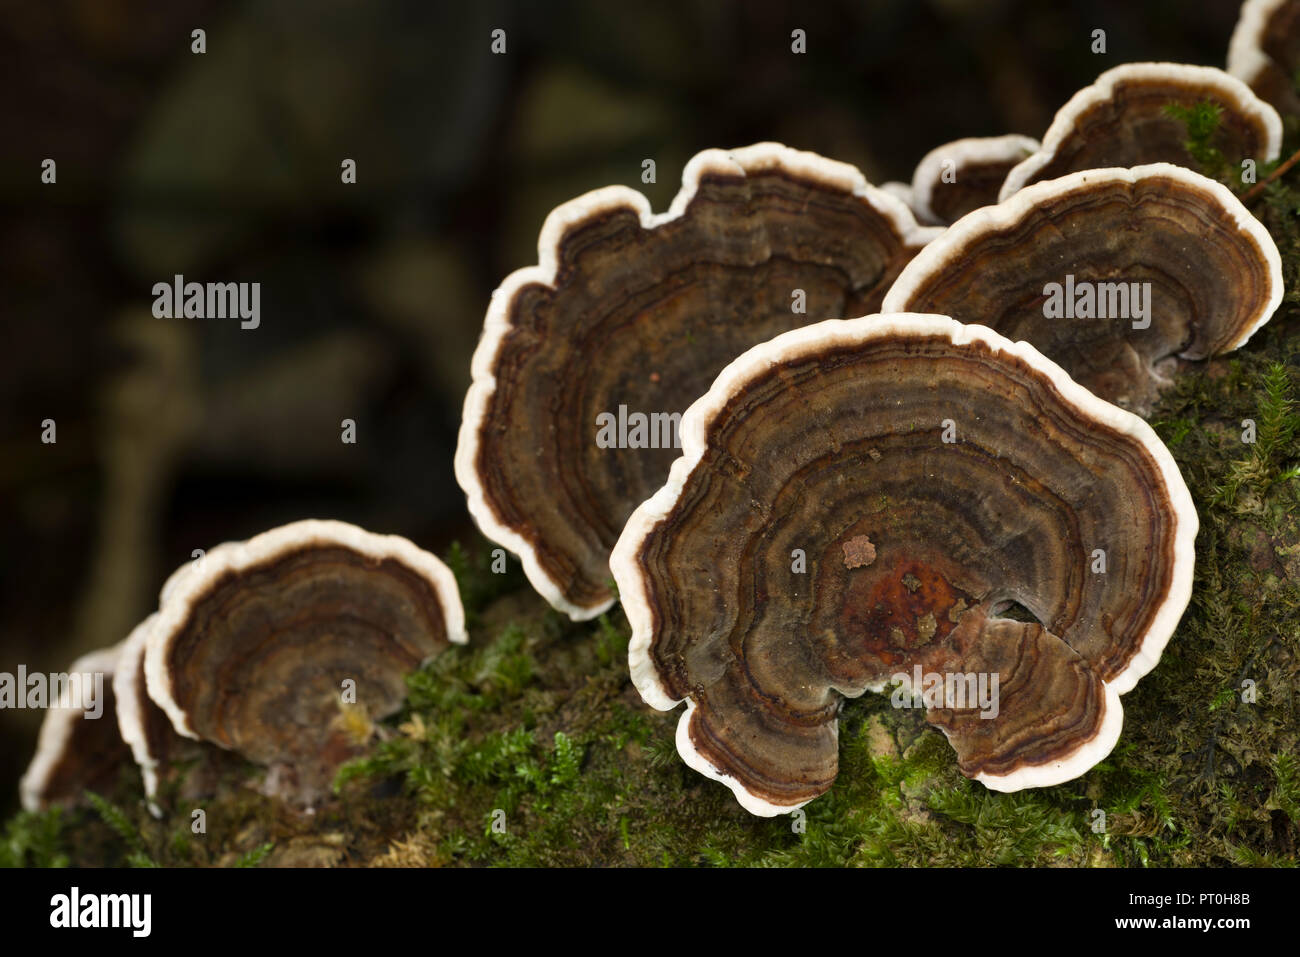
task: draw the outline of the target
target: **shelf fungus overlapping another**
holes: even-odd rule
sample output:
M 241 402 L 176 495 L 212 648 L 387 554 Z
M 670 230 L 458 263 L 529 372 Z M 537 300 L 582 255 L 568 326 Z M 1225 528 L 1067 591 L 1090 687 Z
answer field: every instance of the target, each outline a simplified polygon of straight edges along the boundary
M 1300 0 L 1246 0 L 1241 9 L 1239 19 L 1230 40 L 1227 63 L 1228 72 L 1245 83 L 1259 96 L 1287 115 L 1300 114 L 1300 97 L 1296 92 L 1295 77 L 1300 67 Z
M 914 200 L 911 184 L 898 181 L 887 181 L 877 186 L 881 191 L 893 196 L 899 200 L 915 212 Z
M 686 700 L 676 742 L 687 764 L 730 787 L 747 810 L 764 816 L 790 811 L 828 790 L 837 774 L 837 714 L 843 698 L 895 684 L 920 697 L 927 719 L 947 735 L 963 773 L 998 791 L 1051 785 L 1080 776 L 1109 753 L 1121 732 L 1121 696 L 1154 667 L 1190 596 L 1198 515 L 1168 450 L 1141 419 L 1093 396 L 1027 343 L 1012 343 L 986 328 L 932 315 L 880 315 L 821 323 L 779 336 L 734 360 L 683 417 L 683 448 L 666 485 L 632 515 L 610 561 L 632 629 L 629 664 L 636 687 L 648 703 L 665 711 Z M 1037 621 L 1003 616 L 1016 603 Z
M 465 643 L 464 615 L 455 579 L 445 564 L 402 537 L 373 534 L 343 522 L 307 520 L 276 528 L 244 542 L 221 545 L 171 576 L 163 590 L 161 606 L 145 640 L 144 664 L 148 695 L 167 714 L 176 733 L 226 748 L 270 769 L 266 791 L 309 805 L 327 790 L 339 765 L 362 751 L 375 721 L 396 711 L 406 695 L 405 676 L 450 643 Z M 140 749 L 138 733 L 131 742 Z
M 1185 146 L 1188 136 L 1186 121 L 1170 112 L 1170 107 L 1193 109 L 1207 102 L 1219 110 L 1213 145 L 1235 170 L 1246 159 L 1260 165 L 1278 158 L 1283 128 L 1278 113 L 1235 77 L 1217 68 L 1171 63 L 1131 63 L 1103 72 L 1093 84 L 1076 93 L 1057 113 L 1038 150 L 1011 170 L 999 194 L 1003 201 L 1027 185 L 1086 169 L 1135 166 L 1163 162 L 1186 166 L 1196 165 Z
M 178 734 L 173 727 L 167 713 L 148 696 L 145 667 L 145 655 L 150 634 L 159 617 L 156 611 L 138 625 L 121 645 L 116 670 L 113 677 L 113 689 L 117 707 L 118 728 L 140 770 L 146 798 L 155 814 L 162 813 L 156 803 L 161 777 L 177 761 L 188 761 L 200 755 L 204 746 Z
M 1279 251 L 1269 233 L 1225 186 L 1182 167 L 1161 163 L 1129 169 L 1088 170 L 1026 187 L 998 205 L 977 210 L 958 221 L 911 262 L 883 300 L 885 312 L 931 312 L 990 327 L 1008 338 L 1029 342 L 1100 397 L 1145 414 L 1181 360 L 1201 359 L 1237 349 L 1275 313 L 1284 292 Z
M 654 215 L 642 194 L 620 186 L 596 190 L 552 211 L 539 238 L 539 265 L 515 272 L 494 292 L 473 364 L 455 464 L 472 515 L 486 536 L 519 555 L 530 582 L 552 605 L 576 619 L 591 618 L 612 605 L 608 561 L 610 550 L 632 509 L 662 484 L 677 453 L 679 416 L 728 362 L 754 344 L 813 321 L 875 310 L 897 274 L 939 230 L 920 227 L 904 202 L 872 186 L 851 166 L 770 142 L 730 151 L 708 150 L 694 157 L 685 168 L 682 187 L 666 214 Z
M 1011 170 L 1040 147 L 1038 141 L 1021 135 L 1011 134 L 1002 136 L 966 138 L 939 146 L 927 153 L 916 167 L 909 190 L 910 202 L 919 220 L 926 223 L 950 224 L 975 209 L 998 202 L 1000 190 Z
M 85 790 L 104 790 L 114 781 L 121 766 L 132 758 L 118 732 L 116 703 L 112 686 L 121 644 L 87 654 L 76 660 L 68 672 L 31 683 L 41 685 L 53 699 L 42 703 L 47 708 L 39 734 L 36 752 L 19 784 L 20 798 L 23 808 L 30 811 L 79 804 Z

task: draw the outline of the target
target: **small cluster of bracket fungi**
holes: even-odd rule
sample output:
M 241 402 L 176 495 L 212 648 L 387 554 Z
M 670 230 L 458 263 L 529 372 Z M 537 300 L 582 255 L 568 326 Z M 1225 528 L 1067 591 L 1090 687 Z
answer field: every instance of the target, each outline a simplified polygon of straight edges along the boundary
M 1238 78 L 1211 67 L 1139 62 L 1107 71 L 1060 110 L 1041 142 L 1017 135 L 958 140 L 927 153 L 910 182 L 871 187 L 855 169 L 772 143 L 694 157 L 669 213 L 653 216 L 641 194 L 615 186 L 571 201 L 549 216 L 539 242 L 539 265 L 511 275 L 492 297 L 465 407 L 455 471 L 482 532 L 519 555 L 532 585 L 573 618 L 592 618 L 620 596 L 632 630 L 628 665 L 645 702 L 664 711 L 686 702 L 676 741 L 686 763 L 728 786 L 754 814 L 786 813 L 829 789 L 837 773 L 837 717 L 843 699 L 895 684 L 919 694 L 923 674 L 990 678 L 996 703 L 978 708 L 925 697 L 926 719 L 947 734 L 962 772 L 999 791 L 1056 784 L 1080 776 L 1110 752 L 1122 729 L 1120 697 L 1156 664 L 1190 597 L 1197 513 L 1170 454 L 1142 419 L 1181 365 L 1236 349 L 1273 315 L 1283 295 L 1280 255 L 1270 235 L 1226 186 L 1192 170 L 1183 116 L 1208 105 L 1219 119 L 1214 147 L 1230 165 L 1275 161 L 1283 130 L 1278 113 Z M 599 441 L 600 422 L 617 423 L 619 443 Z M 1035 621 L 1005 617 L 1016 604 Z
M 1030 184 L 1087 169 L 1128 167 L 1165 162 L 1185 167 L 1194 163 L 1185 146 L 1186 127 L 1169 108 L 1189 109 L 1207 103 L 1219 112 L 1215 146 L 1229 164 L 1248 159 L 1260 164 L 1277 160 L 1283 128 L 1277 111 L 1253 93 L 1246 83 L 1216 68 L 1172 63 L 1131 63 L 1107 70 L 1060 109 L 1041 142 L 1021 135 L 965 138 L 936 147 L 917 164 L 911 184 L 891 183 L 884 186 L 911 206 L 921 223 L 949 225 L 975 209 L 1002 201 Z
M 965 138 L 936 147 L 918 163 L 906 195 L 919 220 L 926 223 L 949 225 L 969 212 L 996 202 L 1002 186 L 1011 170 L 1040 147 L 1038 141 L 1021 135 L 1010 134 L 1002 136 Z
M 519 555 L 531 584 L 555 607 L 578 619 L 594 617 L 611 606 L 608 555 L 631 511 L 662 484 L 677 453 L 674 432 L 681 414 L 729 361 L 749 347 L 809 322 L 874 311 L 901 270 L 940 229 L 919 227 L 905 204 L 869 184 L 855 167 L 767 142 L 734 151 L 706 150 L 686 165 L 682 187 L 666 214 L 653 215 L 643 194 L 621 186 L 596 190 L 553 210 L 539 237 L 539 265 L 516 271 L 494 292 L 474 361 L 454 466 L 471 513 L 486 536 Z M 651 423 L 645 435 L 614 443 L 596 442 L 601 416 L 625 419 L 631 414 Z
M 998 197 L 1004 200 L 1026 185 L 1087 169 L 1134 166 L 1160 162 L 1189 166 L 1195 163 L 1184 145 L 1188 135 L 1184 124 L 1169 107 L 1189 109 L 1206 102 L 1219 111 L 1215 145 L 1229 164 L 1236 166 L 1248 159 L 1261 165 L 1278 158 L 1283 128 L 1277 111 L 1253 94 L 1245 84 L 1217 68 L 1169 63 L 1133 63 L 1107 70 L 1091 85 L 1076 93 L 1057 113 L 1038 150 L 1010 171 Z
M 1284 292 L 1280 255 L 1270 235 L 1225 186 L 1183 167 L 1160 163 L 1143 166 L 1082 171 L 1025 187 L 1000 204 L 977 210 L 958 221 L 911 262 L 884 299 L 886 312 L 930 311 L 990 327 L 1012 339 L 1028 341 L 1099 396 L 1143 414 L 1150 409 L 1177 358 L 1196 361 L 1238 348 L 1275 312 Z M 1061 290 L 1058 303 L 1043 295 L 1048 288 Z
M 1218 119 L 1213 147 L 1232 169 L 1276 161 L 1283 128 L 1275 108 L 1300 112 L 1291 77 L 1300 61 L 1300 0 L 1248 0 L 1230 47 L 1229 73 L 1208 67 L 1146 62 L 1109 69 L 1062 107 L 1041 142 L 1018 135 L 956 140 L 926 154 L 910 182 L 873 187 L 855 167 L 773 143 L 698 153 L 667 213 L 653 214 L 644 195 L 621 186 L 596 190 L 554 209 L 539 235 L 538 264 L 513 273 L 493 293 L 473 363 L 454 466 L 472 516 L 488 538 L 516 553 L 533 588 L 572 619 L 592 619 L 621 598 L 630 626 L 630 678 L 647 704 L 665 711 L 685 702 L 676 744 L 687 764 L 728 786 L 753 814 L 787 813 L 828 790 L 838 773 L 837 720 L 844 699 L 893 685 L 921 697 L 927 721 L 947 735 L 963 773 L 998 791 L 1053 785 L 1082 775 L 1110 752 L 1122 731 L 1121 697 L 1156 665 L 1190 598 L 1198 514 L 1172 457 L 1143 418 L 1180 366 L 1241 347 L 1276 311 L 1283 293 L 1280 255 L 1270 235 L 1227 187 L 1192 170 L 1184 116 L 1207 106 Z M 406 674 L 450 643 L 467 641 L 457 586 L 447 567 L 409 542 L 335 522 L 303 521 L 215 549 L 167 580 L 157 610 L 119 645 L 78 661 L 73 669 L 112 676 L 106 723 L 64 701 L 49 713 L 21 793 L 28 808 L 71 801 L 134 757 L 151 798 L 177 758 L 231 751 L 267 768 L 265 790 L 310 805 L 362 743 L 356 732 L 400 707 Z M 351 680 L 359 716 L 339 692 Z M 1034 620 L 1006 616 L 1014 604 Z
M 100 714 L 91 716 L 65 702 L 47 713 L 34 758 L 19 787 L 25 808 L 73 803 L 132 758 L 140 766 L 148 798 L 156 798 L 161 773 L 180 760 L 217 748 L 232 751 L 267 769 L 263 790 L 309 807 L 326 792 L 339 765 L 361 751 L 373 722 L 396 711 L 406 695 L 405 676 L 450 643 L 466 643 L 464 615 L 455 578 L 442 562 L 402 537 L 374 534 L 339 521 L 304 520 L 277 528 L 243 542 L 222 544 L 174 572 L 162 589 L 159 607 L 120 644 L 78 660 L 72 672 L 111 677 L 111 691 Z

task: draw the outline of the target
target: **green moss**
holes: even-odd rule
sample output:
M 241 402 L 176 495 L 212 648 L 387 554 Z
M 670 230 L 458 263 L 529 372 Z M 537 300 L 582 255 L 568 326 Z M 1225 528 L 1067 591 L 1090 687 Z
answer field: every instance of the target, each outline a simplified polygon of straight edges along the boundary
M 65 846 L 64 832 L 67 822 L 63 811 L 57 807 L 48 811 L 40 812 L 19 811 L 6 822 L 3 840 L 0 844 L 0 867 L 66 867 L 69 863 L 69 855 Z
M 471 555 L 459 542 L 453 542 L 445 556 L 445 562 L 455 575 L 465 611 L 467 626 L 473 627 L 480 611 L 496 597 L 525 586 L 525 581 L 519 563 L 493 556 L 494 547 L 484 541 Z M 499 572 L 493 570 L 494 562 L 503 569 Z
M 94 810 L 120 839 L 125 849 L 125 864 L 131 867 L 157 867 L 158 865 L 146 850 L 145 843 L 137 827 L 123 811 L 98 794 L 87 790 L 85 795 Z
M 233 866 L 240 868 L 251 868 L 260 866 L 267 858 L 275 847 L 273 843 L 268 842 L 260 845 L 243 854 Z
M 1252 502 L 1279 483 L 1293 482 L 1300 474 L 1300 469 L 1292 463 L 1296 456 L 1295 440 L 1300 431 L 1300 415 L 1297 411 L 1290 376 L 1285 365 L 1274 361 L 1264 369 L 1258 378 L 1256 393 L 1259 397 L 1258 408 L 1253 417 L 1242 419 L 1243 435 L 1249 434 L 1244 427 L 1254 427 L 1253 442 L 1243 442 L 1245 454 L 1232 463 L 1225 481 L 1216 487 L 1211 500 L 1213 504 L 1237 509 L 1243 488 L 1253 492 Z
M 1275 777 L 1275 783 L 1268 807 L 1282 811 L 1293 823 L 1300 822 L 1300 770 L 1295 754 L 1285 753 L 1274 756 L 1273 769 Z
M 1228 164 L 1222 153 L 1213 143 L 1219 130 L 1222 108 L 1219 104 L 1203 101 L 1189 106 L 1173 103 L 1168 104 L 1163 108 L 1166 115 L 1184 124 L 1186 135 L 1183 146 L 1200 167 L 1202 174 L 1215 179 L 1225 179 L 1229 172 Z

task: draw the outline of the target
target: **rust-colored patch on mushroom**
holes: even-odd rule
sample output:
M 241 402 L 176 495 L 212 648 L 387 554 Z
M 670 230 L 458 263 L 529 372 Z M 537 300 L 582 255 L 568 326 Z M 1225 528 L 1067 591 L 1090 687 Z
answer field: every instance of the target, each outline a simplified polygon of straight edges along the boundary
M 959 599 L 948 611 L 948 619 L 951 623 L 956 624 L 961 614 L 967 608 L 967 604 L 963 599 Z
M 867 566 L 876 560 L 876 549 L 874 545 L 866 535 L 860 535 L 849 540 L 843 544 L 844 562 L 846 568 L 853 569 Z
M 878 576 L 858 575 L 850 580 L 840 618 L 843 636 L 853 636 L 853 645 L 862 653 L 875 655 L 891 667 L 909 660 L 909 653 L 934 641 L 942 642 L 953 628 L 955 610 L 973 600 L 971 596 L 957 588 L 934 568 L 920 561 L 907 561 Z

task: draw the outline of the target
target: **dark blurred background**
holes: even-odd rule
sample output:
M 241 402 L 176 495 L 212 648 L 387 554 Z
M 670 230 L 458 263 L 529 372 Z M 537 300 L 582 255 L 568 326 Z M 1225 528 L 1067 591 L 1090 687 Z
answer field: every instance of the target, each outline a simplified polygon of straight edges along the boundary
M 470 361 L 490 292 L 510 270 L 536 262 L 536 235 L 548 210 L 585 191 L 616 182 L 644 190 L 658 211 L 667 207 L 694 152 L 772 139 L 858 165 L 872 182 L 906 179 L 924 152 L 955 137 L 1019 132 L 1040 138 L 1060 104 L 1104 69 L 1133 60 L 1174 60 L 1222 66 L 1237 10 L 1236 0 L 865 0 L 861 2 L 466 2 L 311 0 L 235 3 L 209 0 L 2 0 L 0 24 L 0 190 L 0 672 L 65 670 L 77 654 L 118 641 L 154 607 L 162 579 L 193 552 L 302 517 L 333 517 L 409 537 L 428 550 L 476 540 L 451 465 Z M 261 328 L 245 331 L 234 320 L 154 319 L 151 286 L 179 272 L 191 281 L 261 282 Z M 0 710 L 0 814 L 16 804 L 16 780 L 32 754 L 40 713 Z M 57 160 L 57 184 L 39 182 L 44 158 Z M 640 183 L 642 159 L 656 160 L 658 183 Z M 357 444 L 340 442 L 341 419 L 356 420 Z M 357 161 L 356 185 L 339 182 L 344 158 Z M 506 30 L 506 55 L 490 52 L 492 30 Z M 56 420 L 57 443 L 41 443 L 42 420 Z M 807 53 L 791 53 L 793 29 L 806 30 Z M 193 29 L 206 30 L 206 54 L 191 53 Z M 1091 53 L 1094 29 L 1106 30 L 1107 54 Z

